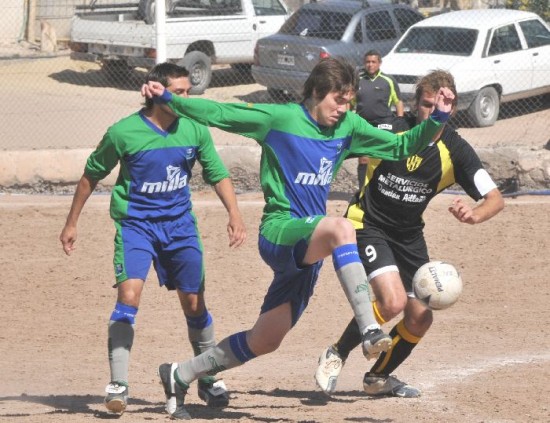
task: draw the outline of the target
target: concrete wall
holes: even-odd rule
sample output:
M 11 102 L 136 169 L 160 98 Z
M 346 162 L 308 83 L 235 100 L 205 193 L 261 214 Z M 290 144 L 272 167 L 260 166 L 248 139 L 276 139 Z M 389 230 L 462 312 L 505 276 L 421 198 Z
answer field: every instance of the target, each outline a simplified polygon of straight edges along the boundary
M 25 14 L 24 11 L 24 4 L 23 0 L 2 0 L 2 13 L 0 16 L 0 43 L 10 43 L 17 42 L 24 34 L 24 28 L 25 24 L 24 19 Z

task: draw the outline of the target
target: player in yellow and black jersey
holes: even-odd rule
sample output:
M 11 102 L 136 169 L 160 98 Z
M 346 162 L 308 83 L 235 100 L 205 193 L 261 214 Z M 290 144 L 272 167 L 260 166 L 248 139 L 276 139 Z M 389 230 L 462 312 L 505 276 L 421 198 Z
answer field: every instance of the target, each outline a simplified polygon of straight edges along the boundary
M 419 397 L 420 390 L 401 381 L 391 374 L 410 354 L 431 326 L 433 319 L 432 311 L 414 297 L 412 290 L 412 278 L 417 269 L 430 260 L 423 232 L 424 223 L 422 215 L 431 199 L 447 187 L 457 182 L 472 199 L 479 203 L 472 207 L 460 198 L 453 199 L 449 210 L 459 222 L 470 224 L 482 223 L 499 213 L 505 207 L 502 195 L 472 147 L 451 128 L 445 127 L 424 150 L 400 162 L 370 159 L 362 187 L 350 203 L 345 216 L 355 225 L 359 252 L 374 294 L 373 309 L 380 324 L 385 323 L 403 311 L 403 318 L 391 329 L 392 349 L 382 354 L 363 379 L 364 391 L 372 396 Z M 315 377 L 317 385 L 327 394 L 334 393 L 338 376 L 351 350 L 361 343 L 361 335 L 353 318 L 338 341 L 323 351 Z M 456 105 L 456 89 L 452 75 L 443 71 L 434 71 L 420 80 L 416 90 L 416 124 L 427 119 L 433 110 L 435 96 L 440 86 L 447 86 L 454 92 Z

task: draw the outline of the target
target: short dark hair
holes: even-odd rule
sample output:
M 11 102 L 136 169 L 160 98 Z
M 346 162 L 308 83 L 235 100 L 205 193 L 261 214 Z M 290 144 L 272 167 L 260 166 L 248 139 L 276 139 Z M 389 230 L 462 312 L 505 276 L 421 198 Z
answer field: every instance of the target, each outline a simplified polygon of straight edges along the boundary
M 156 65 L 148 72 L 145 79 L 145 83 L 152 81 L 160 82 L 164 87 L 169 87 L 169 79 L 185 78 L 189 77 L 189 72 L 186 68 L 173 63 L 164 62 Z M 145 104 L 146 108 L 150 109 L 154 104 L 152 99 L 146 97 Z
M 329 57 L 320 60 L 311 72 L 304 84 L 303 93 L 303 100 L 310 99 L 315 94 L 320 99 L 325 98 L 328 93 L 334 91 L 343 93 L 350 91 L 356 92 L 358 82 L 357 73 L 354 66 L 342 58 L 337 58 Z
M 363 57 L 363 60 L 366 60 L 367 56 L 376 56 L 380 62 L 381 60 L 381 53 L 377 50 L 373 50 L 375 49 L 367 51 Z

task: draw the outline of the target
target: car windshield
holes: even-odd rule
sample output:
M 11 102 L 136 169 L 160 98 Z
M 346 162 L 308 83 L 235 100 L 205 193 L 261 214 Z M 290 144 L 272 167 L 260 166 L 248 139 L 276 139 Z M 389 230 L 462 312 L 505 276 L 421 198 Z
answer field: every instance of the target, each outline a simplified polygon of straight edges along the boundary
M 280 29 L 278 33 L 308 37 L 313 37 L 337 40 L 341 39 L 352 17 L 351 14 L 322 10 L 300 9 L 286 21 Z
M 405 38 L 398 44 L 395 50 L 396 53 L 424 53 L 463 56 L 469 56 L 473 51 L 478 34 L 478 30 L 462 28 L 424 27 L 412 28 Z

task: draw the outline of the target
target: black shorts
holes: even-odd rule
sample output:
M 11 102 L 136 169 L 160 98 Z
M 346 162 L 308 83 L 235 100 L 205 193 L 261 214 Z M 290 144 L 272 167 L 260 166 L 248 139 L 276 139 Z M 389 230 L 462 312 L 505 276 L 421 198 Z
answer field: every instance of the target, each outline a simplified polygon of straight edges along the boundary
M 357 231 L 357 243 L 360 257 L 368 277 L 370 279 L 378 274 L 394 270 L 396 265 L 407 293 L 412 292 L 412 279 L 417 269 L 422 265 L 429 261 L 427 246 L 422 231 L 415 231 L 412 233 L 405 234 L 387 231 L 374 227 L 367 227 Z

